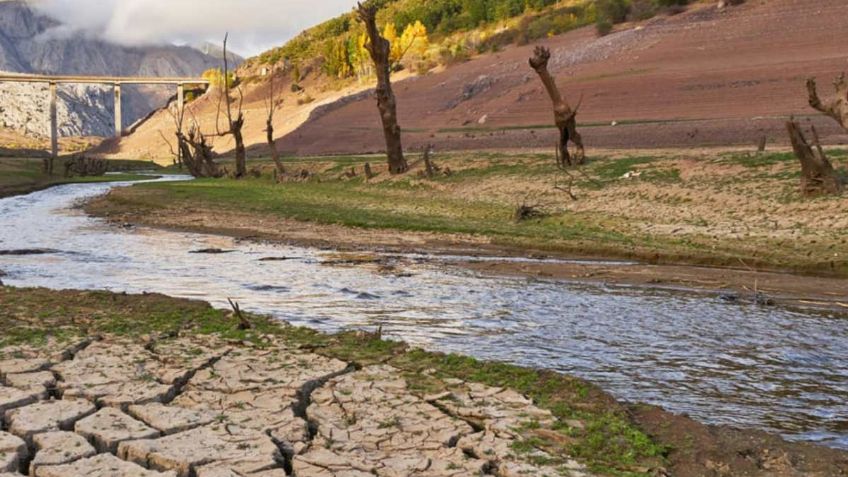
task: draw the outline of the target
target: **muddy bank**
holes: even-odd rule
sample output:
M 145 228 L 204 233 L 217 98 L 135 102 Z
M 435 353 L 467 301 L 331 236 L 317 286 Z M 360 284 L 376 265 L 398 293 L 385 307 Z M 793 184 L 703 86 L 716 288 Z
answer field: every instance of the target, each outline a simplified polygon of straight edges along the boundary
M 84 476 L 105 469 L 121 469 L 122 475 L 159 476 L 256 474 L 265 476 L 392 475 L 472 476 L 484 472 L 497 476 L 541 475 L 722 476 L 836 476 L 848 474 L 848 453 L 804 444 L 794 444 L 760 432 L 709 426 L 652 407 L 623 405 L 593 385 L 557 373 L 426 352 L 364 332 L 326 335 L 277 323 L 260 316 L 247 316 L 254 329 L 239 332 L 235 318 L 201 303 L 160 296 L 0 288 L 0 323 L 9 332 L 0 339 L 0 407 L 4 412 L 0 471 L 21 471 L 29 475 Z
M 193 209 L 189 215 L 166 209 L 135 208 L 124 201 L 112 200 L 107 196 L 89 202 L 83 207 L 87 213 L 104 218 L 117 225 L 136 224 L 166 229 L 223 235 L 246 240 L 254 240 L 346 252 L 373 252 L 383 254 L 432 254 L 432 259 L 451 267 L 459 267 L 490 275 L 507 275 L 590 283 L 604 283 L 613 285 L 694 290 L 721 294 L 729 301 L 790 305 L 848 312 L 848 295 L 845 291 L 846 281 L 840 278 L 806 276 L 741 268 L 724 268 L 608 261 L 607 257 L 586 253 L 581 255 L 565 254 L 494 244 L 484 237 L 468 235 L 412 232 L 375 229 L 361 229 L 305 222 L 239 211 Z M 494 257 L 531 258 L 532 260 L 490 260 Z M 378 254 L 363 261 L 372 263 L 383 260 Z M 124 189 L 121 194 L 133 193 Z

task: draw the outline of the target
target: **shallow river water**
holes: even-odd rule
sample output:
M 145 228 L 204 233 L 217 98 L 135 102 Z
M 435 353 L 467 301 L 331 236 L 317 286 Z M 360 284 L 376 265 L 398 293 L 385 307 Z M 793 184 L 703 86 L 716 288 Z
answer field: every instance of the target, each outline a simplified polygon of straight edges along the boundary
M 329 331 L 382 324 L 386 335 L 428 348 L 553 369 L 590 379 L 623 400 L 654 403 L 702 421 L 776 431 L 794 440 L 806 440 L 848 449 L 848 318 L 726 302 L 711 296 L 511 278 L 482 277 L 415 256 L 401 275 L 379 274 L 364 268 L 321 265 L 325 251 L 245 242 L 222 237 L 139 228 L 125 229 L 108 225 L 71 208 L 77 201 L 104 193 L 114 184 L 64 186 L 0 201 L 0 250 L 31 248 L 55 249 L 57 253 L 31 256 L 0 256 L 0 267 L 7 285 L 158 293 L 205 300 L 225 308 L 227 296 L 241 302 L 243 309 L 270 314 L 288 322 Z M 188 253 L 205 248 L 232 249 L 233 253 L 214 255 Z M 290 257 L 285 261 L 260 261 L 266 257 Z

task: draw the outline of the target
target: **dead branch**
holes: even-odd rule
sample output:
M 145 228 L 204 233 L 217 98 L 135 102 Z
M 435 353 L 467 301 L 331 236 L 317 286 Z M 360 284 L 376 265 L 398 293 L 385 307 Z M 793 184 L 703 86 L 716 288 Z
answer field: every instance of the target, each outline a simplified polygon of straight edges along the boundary
M 565 170 L 562 171 L 568 176 L 568 182 L 566 186 L 561 186 L 559 180 L 555 180 L 553 188 L 556 190 L 567 193 L 572 200 L 577 201 L 578 197 L 573 193 L 573 188 L 575 180 L 574 176 L 569 173 Z
M 531 67 L 537 72 L 547 91 L 553 104 L 555 123 L 559 131 L 557 150 L 557 162 L 560 167 L 566 167 L 585 164 L 585 151 L 582 140 L 582 136 L 577 132 L 576 123 L 577 109 L 572 109 L 566 100 L 562 96 L 554 78 L 550 73 L 548 67 L 551 54 L 549 49 L 540 46 L 535 48 L 534 55 L 529 61 Z M 573 157 L 570 152 L 568 146 L 569 141 L 577 148 Z
M 833 81 L 836 95 L 832 100 L 825 102 L 819 97 L 815 78 L 809 78 L 806 83 L 809 97 L 808 100 L 811 107 L 834 119 L 841 125 L 843 129 L 848 130 L 848 80 L 846 80 L 846 75 L 844 72 Z
M 232 309 L 235 316 L 239 321 L 239 325 L 238 329 L 243 331 L 252 329 L 253 327 L 252 323 L 243 315 L 238 303 L 233 301 L 232 299 L 228 298 L 228 301 Z

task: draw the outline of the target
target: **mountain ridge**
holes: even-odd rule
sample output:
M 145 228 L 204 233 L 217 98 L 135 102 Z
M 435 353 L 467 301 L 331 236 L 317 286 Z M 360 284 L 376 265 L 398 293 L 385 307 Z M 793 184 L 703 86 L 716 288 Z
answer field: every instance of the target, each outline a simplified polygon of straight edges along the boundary
M 163 45 L 142 47 L 122 46 L 91 37 L 82 32 L 65 32 L 61 35 L 52 35 L 54 29 L 62 26 L 61 22 L 37 12 L 23 0 L 0 1 L 0 71 L 54 75 L 132 76 L 171 77 L 198 76 L 205 70 L 220 66 L 221 59 L 188 46 Z M 114 118 L 111 87 L 64 85 L 60 89 L 59 121 L 61 134 L 75 136 L 110 136 L 114 130 Z M 0 84 L 0 126 L 38 136 L 49 135 L 48 117 L 45 113 L 47 97 L 43 85 Z M 162 105 L 173 93 L 171 88 L 147 86 L 129 86 L 124 89 L 123 104 L 124 127 L 129 125 Z

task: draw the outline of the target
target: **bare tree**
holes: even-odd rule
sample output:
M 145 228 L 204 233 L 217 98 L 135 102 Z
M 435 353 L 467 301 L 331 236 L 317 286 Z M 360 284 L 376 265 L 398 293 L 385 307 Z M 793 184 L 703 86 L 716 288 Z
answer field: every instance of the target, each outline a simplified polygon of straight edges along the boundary
M 840 194 L 844 187 L 841 179 L 833 167 L 822 148 L 815 127 L 811 127 L 812 137 L 812 144 L 808 143 L 799 124 L 793 119 L 789 120 L 786 125 L 795 154 L 802 166 L 801 191 L 806 196 L 825 194 Z
M 381 35 L 376 24 L 377 6 L 370 1 L 363 3 L 358 3 L 357 11 L 359 18 L 365 25 L 369 40 L 366 47 L 374 63 L 377 79 L 376 96 L 386 143 L 389 169 L 391 174 L 400 174 L 408 171 L 408 164 L 404 156 L 401 138 L 401 129 L 398 124 L 396 99 L 392 89 L 390 76 L 392 64 L 390 57 L 391 43 Z
M 231 89 L 229 78 L 229 63 L 227 46 L 228 44 L 228 34 L 226 34 L 223 43 L 223 94 L 219 96 L 218 107 L 216 119 L 216 129 L 219 125 L 222 96 L 226 106 L 226 112 L 228 129 L 224 131 L 218 130 L 218 136 L 232 135 L 235 143 L 235 165 L 236 167 L 235 178 L 242 178 L 247 175 L 246 158 L 246 149 L 243 136 L 244 117 L 242 109 L 243 103 L 243 94 L 240 87 L 235 88 L 239 95 L 238 107 L 235 116 L 233 113 Z
M 268 145 L 274 162 L 276 167 L 276 175 L 278 179 L 284 175 L 285 171 L 276 143 L 274 136 L 274 132 L 273 119 L 276 111 L 283 101 L 282 96 L 282 91 L 276 91 L 275 72 L 273 68 L 270 75 L 269 92 L 266 101 L 266 110 L 267 114 L 266 125 L 266 136 Z
M 833 82 L 836 92 L 836 97 L 826 103 L 821 100 L 818 95 L 816 81 L 815 77 L 807 80 L 807 86 L 810 106 L 835 120 L 846 130 L 848 130 L 848 81 L 844 72 Z
M 177 148 L 175 152 L 169 141 L 162 136 L 165 141 L 171 148 L 172 152 L 187 169 L 191 175 L 197 178 L 212 177 L 221 177 L 222 173 L 214 160 L 212 148 L 208 143 L 206 136 L 202 132 L 196 119 L 192 117 L 192 123 L 186 135 L 184 131 L 185 112 L 188 108 L 178 106 L 168 109 L 174 122 L 177 142 Z
M 581 165 L 585 163 L 585 152 L 582 139 L 576 128 L 576 117 L 579 106 L 573 110 L 560 92 L 553 77 L 547 69 L 551 54 L 548 48 L 537 46 L 534 52 L 534 56 L 530 58 L 530 66 L 536 71 L 544 85 L 553 103 L 555 122 L 559 131 L 557 163 L 562 167 Z M 573 157 L 569 151 L 568 141 L 572 141 L 577 149 Z

